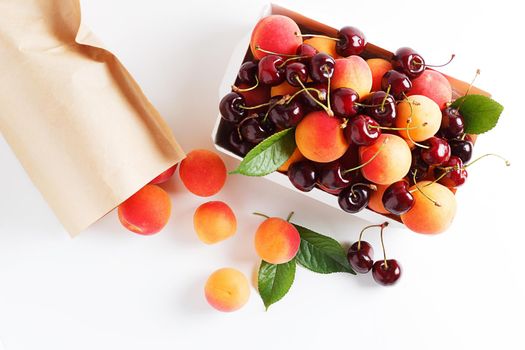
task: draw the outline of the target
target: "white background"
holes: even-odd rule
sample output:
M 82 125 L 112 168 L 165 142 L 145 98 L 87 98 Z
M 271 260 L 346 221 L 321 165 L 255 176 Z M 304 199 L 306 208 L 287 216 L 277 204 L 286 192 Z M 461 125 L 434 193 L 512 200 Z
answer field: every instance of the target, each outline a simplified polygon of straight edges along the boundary
M 70 239 L 34 187 L 5 142 L 0 140 L 0 340 L 6 350 L 35 349 L 179 349 L 208 348 L 249 349 L 324 348 L 383 349 L 523 349 L 525 245 L 523 221 L 523 124 L 524 112 L 523 19 L 512 1 L 466 3 L 458 1 L 326 1 L 288 2 L 289 6 L 336 27 L 348 24 L 360 27 L 371 42 L 392 49 L 407 45 L 417 48 L 429 62 L 445 62 L 453 51 L 458 55 L 454 63 L 442 70 L 464 80 L 470 80 L 477 67 L 483 72 L 476 85 L 489 91 L 507 108 L 497 128 L 479 139 L 475 154 L 494 152 L 507 156 L 514 163 L 509 169 L 493 158 L 471 167 L 468 182 L 458 193 L 459 209 L 453 227 L 440 236 L 427 237 L 401 230 L 387 230 L 386 240 L 389 256 L 399 259 L 404 269 L 399 285 L 385 289 L 374 284 L 370 276 L 317 275 L 300 268 L 290 293 L 266 313 L 254 288 L 248 304 L 237 313 L 225 314 L 214 311 L 204 301 L 202 289 L 207 276 L 217 268 L 232 265 L 251 277 L 258 262 L 251 241 L 260 219 L 249 214 L 255 210 L 282 217 L 295 209 L 297 222 L 346 242 L 353 241 L 366 223 L 260 179 L 231 176 L 224 190 L 213 198 L 227 201 L 237 213 L 240 228 L 234 238 L 210 247 L 199 242 L 192 230 L 192 213 L 203 200 L 188 194 L 177 177 L 167 187 L 173 199 L 173 217 L 162 233 L 151 237 L 141 237 L 121 228 L 114 211 L 77 238 Z M 182 5 L 175 1 L 83 0 L 85 20 L 99 37 L 121 58 L 168 121 L 185 150 L 213 147 L 209 136 L 217 111 L 218 87 L 233 47 L 252 27 L 265 1 L 189 1 Z M 378 246 L 377 233 L 370 233 L 366 238 Z M 236 162 L 226 159 L 230 170 Z

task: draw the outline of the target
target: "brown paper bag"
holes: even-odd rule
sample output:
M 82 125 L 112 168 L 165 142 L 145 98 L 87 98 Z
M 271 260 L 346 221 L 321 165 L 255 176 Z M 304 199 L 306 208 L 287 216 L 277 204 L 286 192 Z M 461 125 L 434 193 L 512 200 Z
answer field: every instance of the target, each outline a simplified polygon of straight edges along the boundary
M 79 0 L 0 0 L 0 130 L 32 180 L 70 234 L 75 235 L 106 214 L 160 173 L 181 160 L 184 154 L 166 123 L 144 95 L 138 85 L 115 56 L 104 48 L 81 22 Z

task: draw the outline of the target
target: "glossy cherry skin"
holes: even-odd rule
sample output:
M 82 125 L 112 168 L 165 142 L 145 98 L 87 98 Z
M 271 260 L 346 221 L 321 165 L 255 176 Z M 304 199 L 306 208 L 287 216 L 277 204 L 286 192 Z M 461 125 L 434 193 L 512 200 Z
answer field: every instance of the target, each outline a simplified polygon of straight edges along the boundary
M 308 75 L 307 68 L 305 64 L 300 62 L 293 62 L 286 65 L 285 72 L 285 77 L 287 82 L 291 85 L 297 87 L 301 87 L 301 82 L 304 86 L 308 79 Z
M 326 83 L 330 77 L 332 77 L 334 72 L 335 66 L 335 60 L 330 55 L 323 53 L 318 53 L 311 58 L 310 65 L 310 76 L 314 82 L 322 83 Z
M 308 161 L 302 161 L 291 164 L 288 170 L 287 175 L 293 185 L 298 189 L 304 192 L 308 192 L 312 190 L 316 185 L 317 173 L 315 166 L 312 162 Z
M 448 139 L 460 137 L 464 132 L 464 121 L 462 116 L 457 109 L 450 107 L 446 107 L 442 112 L 442 117 L 440 130 L 443 136 Z
M 401 268 L 398 262 L 394 259 L 386 259 L 387 267 L 384 260 L 379 260 L 375 262 L 372 268 L 372 275 L 375 281 L 379 284 L 385 286 L 389 286 L 395 284 L 399 279 L 401 275 Z
M 257 81 L 258 69 L 258 62 L 254 61 L 247 61 L 242 64 L 239 70 L 238 75 L 238 79 L 241 83 L 245 83 L 251 85 L 255 85 Z
M 338 197 L 338 202 L 341 209 L 346 212 L 351 213 L 356 213 L 364 209 L 368 205 L 371 191 L 372 191 L 368 186 L 362 185 L 353 185 L 346 188 L 341 191 Z
M 371 145 L 376 142 L 379 137 L 382 133 L 378 123 L 373 119 L 368 116 L 364 115 L 357 115 L 349 121 L 345 129 L 344 128 L 345 135 L 348 141 L 356 145 L 363 146 L 367 146 Z
M 397 50 L 392 58 L 391 63 L 394 69 L 398 71 L 403 73 L 411 79 L 414 79 L 418 77 L 424 72 L 425 68 L 425 61 L 421 55 L 411 48 L 407 47 L 402 47 Z
M 269 55 L 264 57 L 259 61 L 258 70 L 258 78 L 261 83 L 272 86 L 278 85 L 284 81 L 285 77 L 284 66 L 282 66 L 285 60 L 281 57 L 276 55 Z
M 450 158 L 451 154 L 451 148 L 447 140 L 434 136 L 425 141 L 424 144 L 430 148 L 421 149 L 421 159 L 429 165 L 439 165 L 445 163 Z
M 463 164 L 467 164 L 471 160 L 473 151 L 473 144 L 470 140 L 453 139 L 449 141 L 451 149 L 451 154 L 458 157 L 462 160 Z
M 441 169 L 444 168 L 453 167 L 453 169 L 448 171 L 438 182 L 449 188 L 458 187 L 465 183 L 468 176 L 467 170 L 463 167 L 463 163 L 460 158 L 455 156 L 451 156 L 449 160 L 438 167 L 436 167 L 434 171 L 434 175 L 436 179 L 440 177 L 446 169 Z
M 286 129 L 292 127 L 294 127 L 301 121 L 305 114 L 304 108 L 301 104 L 296 98 L 289 102 L 290 103 L 277 104 L 271 108 L 268 114 L 268 119 L 279 129 Z
M 233 123 L 238 123 L 243 119 L 246 114 L 246 110 L 242 108 L 245 104 L 245 100 L 243 96 L 235 92 L 230 92 L 223 97 L 220 102 L 219 107 L 220 113 L 223 120 Z
M 360 241 L 360 243 L 358 242 L 353 243 L 348 250 L 347 255 L 347 259 L 349 263 L 355 272 L 363 274 L 367 273 L 371 270 L 374 263 L 373 261 L 374 251 L 372 246 L 368 242 L 364 241 Z
M 263 122 L 263 117 L 256 116 L 258 117 L 249 117 L 242 121 L 239 126 L 239 130 L 243 140 L 256 144 L 259 143 L 269 136 L 270 136 L 273 131 L 271 125 L 267 122 Z
M 315 91 L 309 91 L 309 95 L 307 92 L 302 92 L 299 96 L 300 101 L 303 106 L 310 110 L 318 110 L 322 108 L 311 98 L 310 94 L 317 100 L 324 104 L 326 103 L 327 93 L 327 85 L 322 83 L 308 83 L 305 87 L 317 89 L 320 93 L 320 95 Z
M 360 55 L 364 50 L 366 46 L 367 42 L 365 37 L 363 33 L 357 28 L 349 26 L 345 26 L 339 30 L 337 37 L 339 39 L 336 43 L 336 52 L 343 57 L 347 57 L 353 55 Z
M 424 162 L 421 157 L 421 148 L 415 147 L 412 151 L 412 160 L 411 167 L 409 173 L 409 181 L 413 186 L 413 174 L 415 173 L 416 182 L 424 179 L 427 177 L 429 169 L 429 165 Z
M 396 102 L 394 96 L 387 94 L 383 91 L 376 91 L 370 95 L 370 96 L 367 100 L 367 104 L 372 107 L 365 107 L 365 113 L 377 121 L 381 126 L 390 127 L 394 124 L 396 116 Z
M 348 118 L 354 116 L 359 113 L 359 106 L 355 103 L 359 101 L 359 96 L 356 91 L 350 88 L 338 88 L 331 93 L 330 98 L 331 106 L 332 110 L 336 116 L 343 118 Z
M 381 87 L 383 91 L 387 91 L 390 85 L 390 93 L 397 99 L 402 99 L 407 92 L 412 88 L 412 83 L 410 79 L 404 74 L 395 70 L 388 70 L 383 76 L 381 82 Z
M 304 44 L 299 45 L 296 50 L 296 55 L 302 57 L 300 61 L 308 65 L 312 57 L 318 53 L 318 50 L 313 47 L 313 46 L 306 44 L 302 43 Z
M 317 182 L 320 187 L 324 190 L 330 193 L 335 193 L 349 185 L 352 179 L 352 175 L 349 173 L 345 173 L 341 163 L 337 161 L 324 164 L 319 168 L 319 172 Z
M 407 181 L 402 180 L 393 183 L 383 192 L 382 202 L 386 210 L 395 215 L 401 215 L 409 211 L 413 207 L 415 202 L 414 198 L 412 194 L 409 190 L 410 186 Z
M 250 143 L 242 139 L 241 138 L 237 129 L 235 129 L 230 133 L 228 141 L 230 145 L 234 152 L 243 157 L 256 145 L 251 143 Z

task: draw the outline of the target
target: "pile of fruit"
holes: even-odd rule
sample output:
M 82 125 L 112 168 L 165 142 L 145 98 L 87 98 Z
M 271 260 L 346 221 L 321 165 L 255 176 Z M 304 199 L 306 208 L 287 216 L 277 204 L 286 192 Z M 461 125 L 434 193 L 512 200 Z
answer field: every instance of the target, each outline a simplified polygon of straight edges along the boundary
M 365 208 L 401 221 L 410 229 L 418 233 L 433 234 L 445 231 L 453 220 L 456 210 L 455 190 L 467 180 L 467 168 L 476 161 L 471 161 L 474 136 L 487 131 L 495 126 L 503 107 L 489 97 L 467 93 L 454 100 L 451 85 L 445 76 L 430 67 L 416 50 L 405 47 L 399 49 L 388 59 L 369 56 L 365 35 L 356 27 L 343 27 L 334 38 L 319 34 L 302 34 L 299 26 L 288 16 L 271 15 L 259 21 L 252 33 L 249 53 L 241 66 L 231 92 L 220 100 L 221 125 L 219 131 L 227 141 L 225 147 L 245 158 L 234 172 L 250 176 L 263 176 L 275 171 L 285 173 L 297 189 L 306 192 L 316 188 L 337 196 L 341 209 L 354 214 Z

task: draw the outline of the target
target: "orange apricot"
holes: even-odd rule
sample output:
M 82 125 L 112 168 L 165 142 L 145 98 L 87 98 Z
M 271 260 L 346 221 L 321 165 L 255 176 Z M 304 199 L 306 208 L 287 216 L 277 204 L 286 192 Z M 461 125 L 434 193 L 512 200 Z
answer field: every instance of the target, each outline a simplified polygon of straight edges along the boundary
M 388 71 L 392 69 L 392 64 L 387 60 L 380 58 L 373 58 L 366 60 L 372 74 L 372 86 L 371 91 L 381 91 L 381 81 L 384 74 Z
M 372 73 L 369 66 L 363 58 L 354 55 L 346 58 L 336 59 L 335 62 L 335 67 L 333 76 L 331 80 L 331 89 L 334 90 L 343 87 L 350 88 L 357 92 L 361 98 L 370 93 L 372 86 Z
M 221 201 L 210 201 L 199 206 L 196 210 L 193 217 L 194 229 L 199 239 L 206 244 L 213 244 L 229 238 L 235 234 L 237 227 L 237 222 L 235 214 L 227 204 Z
M 318 37 L 312 37 L 304 40 L 304 44 L 307 44 L 315 48 L 318 52 L 323 53 L 325 53 L 329 55 L 335 59 L 340 57 L 342 57 L 337 54 L 336 49 L 336 41 L 328 38 Z
M 181 179 L 186 188 L 191 192 L 196 195 L 204 197 L 212 196 L 220 191 L 224 185 L 227 177 L 226 167 L 222 159 L 215 153 L 211 151 L 202 149 L 198 149 L 190 152 L 181 163 L 179 173 Z
M 256 232 L 254 242 L 256 251 L 260 258 L 269 263 L 274 264 L 280 264 L 285 263 L 294 258 L 298 251 L 300 243 L 300 236 L 296 228 L 290 223 L 280 218 L 273 217 L 265 220 L 260 224 Z
M 398 103 L 396 110 L 397 114 L 396 121 L 396 127 L 401 128 L 406 128 L 408 124 L 412 129 L 408 130 L 399 130 L 399 134 L 404 138 L 409 139 L 409 137 L 414 141 L 418 142 L 423 141 L 435 135 L 440 128 L 442 116 L 439 106 L 432 100 L 426 96 L 418 95 L 413 95 Z
M 250 288 L 248 280 L 242 272 L 232 268 L 221 268 L 210 275 L 206 282 L 204 289 L 205 297 L 208 303 L 214 308 L 219 311 L 226 312 L 236 311 L 244 306 L 248 300 L 250 295 Z
M 259 60 L 269 54 L 257 49 L 258 47 L 264 50 L 270 51 L 279 54 L 290 55 L 294 55 L 298 46 L 302 43 L 301 31 L 296 23 L 291 18 L 280 15 L 270 15 L 260 20 L 253 29 L 250 42 L 250 48 L 255 59 Z
M 141 189 L 121 204 L 118 208 L 118 216 L 120 221 L 124 227 L 133 232 L 144 235 L 150 235 L 159 232 L 168 222 L 171 212 L 171 201 L 167 192 L 158 186 L 149 184 Z
M 390 185 L 376 185 L 377 189 L 371 192 L 368 205 L 369 208 L 374 211 L 381 214 L 390 214 L 385 208 L 382 201 L 382 198 L 385 191 L 389 186 Z
M 305 159 L 305 158 L 301 153 L 297 147 L 296 147 L 293 153 L 292 154 L 285 163 L 282 164 L 278 169 L 278 171 L 285 172 L 287 172 L 290 165 L 294 163 Z

